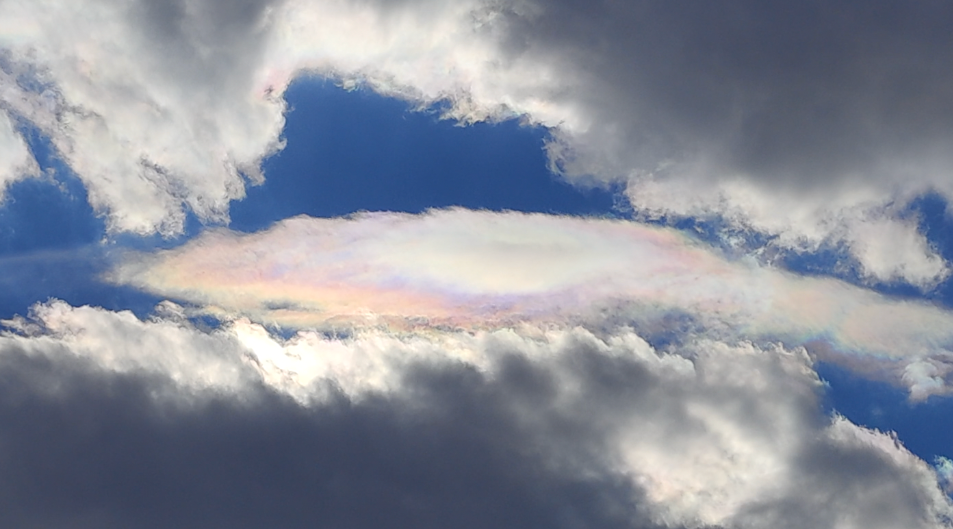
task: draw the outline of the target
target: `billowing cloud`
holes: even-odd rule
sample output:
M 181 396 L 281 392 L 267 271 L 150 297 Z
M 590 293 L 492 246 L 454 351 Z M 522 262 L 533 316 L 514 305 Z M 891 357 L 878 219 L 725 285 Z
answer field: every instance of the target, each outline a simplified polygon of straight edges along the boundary
M 915 223 L 901 221 L 903 206 L 914 196 L 932 190 L 951 197 L 949 141 L 953 135 L 949 62 L 949 36 L 941 29 L 953 16 L 953 9 L 943 3 L 906 4 L 889 0 L 861 6 L 849 2 L 753 2 L 744 0 L 725 3 L 591 2 L 530 2 L 536 10 L 507 15 L 508 56 L 552 65 L 563 93 L 553 98 L 575 106 L 585 122 L 560 128 L 552 150 L 554 161 L 570 174 L 628 179 L 628 193 L 634 206 L 647 215 L 721 215 L 741 227 L 776 235 L 775 245 L 810 249 L 825 240 L 838 240 L 854 252 L 866 274 L 881 279 L 901 278 L 921 285 L 946 274 L 946 268 L 916 232 Z M 883 233 L 862 230 L 869 220 L 888 225 L 915 245 L 905 244 L 902 264 L 890 263 L 896 259 L 869 250 Z
M 328 517 L 343 526 L 369 527 L 368 511 L 382 509 L 393 517 L 431 526 L 451 520 L 463 527 L 522 514 L 530 523 L 550 520 L 557 527 L 743 527 L 922 528 L 947 527 L 953 508 L 937 484 L 937 474 L 887 434 L 863 429 L 840 417 L 823 418 L 818 401 L 820 383 L 803 351 L 701 340 L 666 355 L 656 351 L 629 329 L 601 339 L 583 328 L 465 332 L 428 330 L 397 335 L 368 327 L 341 338 L 305 330 L 290 338 L 277 337 L 256 324 L 235 320 L 216 330 L 199 330 L 168 302 L 147 322 L 128 314 L 52 302 L 34 307 L 33 317 L 17 321 L 0 339 L 0 409 L 6 427 L 1 431 L 0 520 L 75 526 L 119 527 L 141 519 L 182 526 L 231 520 L 234 527 L 257 526 L 262 515 L 300 525 L 309 517 Z M 135 487 L 119 487 L 135 470 Z M 300 508 L 280 508 L 307 498 Z
M 904 210 L 912 198 L 930 191 L 953 198 L 949 141 L 953 138 L 948 25 L 953 9 L 945 3 L 768 2 L 740 0 L 714 5 L 706 3 L 481 1 L 253 0 L 238 2 L 99 2 L 95 8 L 62 1 L 7 0 L 0 5 L 0 47 L 4 49 L 3 106 L 43 130 L 90 189 L 91 200 L 100 211 L 108 211 L 113 229 L 172 233 L 181 229 L 185 207 L 207 220 L 225 220 L 229 201 L 242 197 L 245 183 L 260 181 L 259 162 L 278 148 L 284 109 L 280 96 L 294 77 L 311 71 L 425 104 L 451 100 L 449 116 L 465 121 L 519 116 L 553 130 L 549 151 L 554 168 L 575 180 L 625 182 L 633 205 L 645 216 L 722 216 L 736 228 L 769 234 L 772 246 L 807 251 L 826 243 L 843 245 L 859 261 L 861 274 L 880 281 L 904 280 L 927 288 L 949 272 Z M 883 252 L 885 235 L 902 240 L 902 251 Z
M 244 196 L 245 181 L 261 182 L 260 162 L 278 148 L 284 108 L 279 96 L 256 93 L 255 77 L 268 31 L 269 2 L 129 2 L 111 1 L 93 5 L 54 1 L 27 2 L 11 1 L 0 4 L 0 46 L 5 51 L 0 87 L 5 107 L 46 134 L 55 148 L 87 186 L 90 203 L 100 211 L 109 213 L 110 228 L 145 233 L 182 231 L 185 206 L 204 220 L 226 220 L 229 201 Z
M 909 387 L 915 398 L 945 392 L 953 337 L 953 313 L 922 302 L 895 300 L 833 279 L 800 277 L 746 260 L 731 261 L 676 231 L 631 222 L 515 213 L 495 213 L 454 209 L 419 215 L 382 213 L 335 219 L 293 218 L 256 235 L 214 230 L 174 250 L 124 256 L 111 280 L 202 306 L 213 314 L 243 314 L 260 322 L 291 327 L 382 324 L 396 326 L 487 328 L 532 322 L 604 324 L 607 313 L 615 323 L 665 328 L 666 315 L 690 317 L 697 330 L 669 329 L 662 332 L 758 340 L 780 340 L 792 346 L 807 345 L 820 355 L 855 363 L 860 371 L 893 373 L 892 379 Z

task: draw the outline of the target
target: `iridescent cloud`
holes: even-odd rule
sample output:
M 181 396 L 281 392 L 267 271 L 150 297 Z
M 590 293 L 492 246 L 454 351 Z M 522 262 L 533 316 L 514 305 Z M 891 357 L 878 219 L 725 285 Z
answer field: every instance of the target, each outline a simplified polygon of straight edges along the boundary
M 371 213 L 339 219 L 292 218 L 256 235 L 214 230 L 179 248 L 150 254 L 126 254 L 112 273 L 110 279 L 196 305 L 213 314 L 239 314 L 261 322 L 293 328 L 382 325 L 423 328 L 431 327 L 494 328 L 529 323 L 605 325 L 609 313 L 614 324 L 647 325 L 674 314 L 691 318 L 697 327 L 688 337 L 784 342 L 787 346 L 807 346 L 815 353 L 906 384 L 915 398 L 947 391 L 945 379 L 953 338 L 953 313 L 925 303 L 894 299 L 834 279 L 801 277 L 747 260 L 729 260 L 703 244 L 673 230 L 625 221 L 452 209 L 421 214 Z

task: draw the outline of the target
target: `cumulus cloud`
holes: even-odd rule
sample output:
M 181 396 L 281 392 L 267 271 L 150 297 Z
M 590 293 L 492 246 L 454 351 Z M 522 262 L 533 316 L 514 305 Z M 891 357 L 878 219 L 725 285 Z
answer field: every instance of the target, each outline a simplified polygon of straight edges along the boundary
M 0 8 L 8 67 L 30 72 L 37 82 L 3 80 L 3 104 L 42 129 L 90 189 L 91 202 L 109 215 L 113 229 L 172 233 L 181 229 L 184 207 L 209 220 L 225 220 L 229 201 L 242 197 L 246 181 L 258 182 L 260 160 L 280 147 L 284 89 L 300 72 L 315 72 L 425 104 L 445 99 L 453 104 L 447 115 L 465 121 L 519 116 L 553 130 L 549 151 L 553 167 L 574 180 L 625 182 L 633 205 L 646 217 L 722 216 L 736 228 L 765 233 L 776 247 L 811 251 L 826 243 L 841 244 L 858 260 L 865 276 L 880 281 L 904 280 L 926 288 L 947 276 L 948 268 L 903 212 L 911 199 L 930 190 L 952 198 L 950 140 L 953 135 L 947 26 L 953 11 L 946 3 L 774 2 L 733 1 L 726 4 L 507 0 L 462 2 L 342 0 L 100 2 L 94 8 L 61 1 L 6 0 Z M 903 251 L 882 252 L 884 234 L 899 234 Z
M 244 234 L 221 230 L 209 232 L 174 250 L 122 256 L 110 280 L 194 304 L 211 314 L 242 314 L 260 322 L 294 328 L 389 324 L 392 328 L 431 327 L 493 328 L 526 322 L 581 323 L 605 327 L 608 314 L 613 322 L 686 339 L 697 334 L 735 339 L 778 340 L 793 346 L 805 345 L 826 358 L 850 363 L 860 372 L 892 373 L 891 379 L 908 387 L 915 399 L 948 391 L 949 357 L 953 342 L 953 314 L 924 302 L 897 300 L 832 279 L 799 277 L 746 259 L 732 261 L 676 231 L 632 222 L 514 213 L 498 213 L 452 209 L 420 215 L 381 213 L 331 219 L 302 217 L 286 220 L 261 233 Z M 695 329 L 684 330 L 665 320 L 672 315 L 692 320 Z
M 779 245 L 811 247 L 830 237 L 847 243 L 870 274 L 883 280 L 897 276 L 921 284 L 947 273 L 928 247 L 908 248 L 909 270 L 895 270 L 864 247 L 877 244 L 877 235 L 855 230 L 857 221 L 878 215 L 880 222 L 896 222 L 897 214 L 883 210 L 931 189 L 950 197 L 950 151 L 942 147 L 951 138 L 950 74 L 943 64 L 948 61 L 948 36 L 940 29 L 953 14 L 944 3 L 905 4 L 889 1 L 860 6 L 845 2 L 749 2 L 669 4 L 652 2 L 562 2 L 539 2 L 531 15 L 509 15 L 510 54 L 555 65 L 569 100 L 579 105 L 589 120 L 583 127 L 562 127 L 557 134 L 554 159 L 568 174 L 626 178 L 630 183 L 629 194 L 635 206 L 650 215 L 724 215 L 738 225 L 777 235 Z M 900 222 L 907 233 L 904 238 L 913 238 L 915 231 Z
M 279 98 L 255 92 L 254 76 L 269 29 L 270 2 L 169 2 L 104 2 L 93 5 L 54 1 L 27 2 L 13 1 L 0 3 L 0 46 L 4 50 L 9 75 L 0 79 L 5 106 L 48 136 L 58 152 L 85 183 L 91 204 L 101 212 L 109 212 L 110 228 L 145 233 L 174 233 L 182 230 L 185 206 L 204 220 L 226 220 L 229 201 L 243 197 L 245 181 L 261 182 L 260 162 L 278 148 L 284 106 Z
M 292 219 L 254 236 L 216 230 L 179 249 L 122 257 L 112 279 L 195 304 L 198 308 L 162 303 L 152 318 L 50 301 L 4 323 L 0 353 L 0 525 L 71 527 L 341 526 L 490 527 L 950 527 L 953 510 L 932 469 L 890 435 L 821 414 L 811 355 L 847 362 L 862 372 L 886 373 L 918 398 L 948 391 L 953 324 L 949 312 L 924 303 L 894 300 L 834 280 L 796 277 L 749 260 L 726 260 L 679 232 L 623 222 L 454 210 L 419 216 L 381 214 L 342 219 Z M 120 1 L 0 0 L 0 186 L 38 171 L 18 126 L 36 127 L 86 185 L 90 201 L 116 231 L 180 233 L 188 211 L 205 221 L 226 222 L 229 203 L 262 178 L 261 161 L 281 148 L 285 88 L 308 71 L 426 105 L 449 100 L 447 116 L 465 122 L 519 117 L 553 131 L 548 149 L 553 169 L 581 183 L 624 182 L 631 202 L 644 217 L 721 215 L 736 228 L 767 233 L 778 247 L 810 250 L 829 241 L 846 245 L 869 278 L 929 286 L 949 273 L 904 208 L 913 197 L 930 190 L 950 199 L 949 7 L 942 3 L 708 3 L 365 0 Z M 189 319 L 196 314 L 216 314 L 224 323 L 208 328 Z M 648 344 L 659 335 L 670 338 L 663 351 Z M 299 331 L 279 336 L 271 324 Z
M 4 420 L 0 519 L 17 524 L 41 522 L 57 527 L 119 527 L 132 521 L 185 527 L 227 522 L 235 527 L 256 526 L 266 517 L 295 526 L 322 518 L 350 528 L 378 525 L 365 506 L 368 500 L 390 517 L 429 527 L 452 522 L 463 528 L 488 523 L 613 527 L 946 527 L 953 509 L 938 485 L 936 473 L 887 434 L 861 428 L 840 417 L 822 417 L 818 401 L 820 384 L 803 351 L 701 340 L 672 353 L 659 353 L 629 329 L 601 339 L 583 328 L 467 332 L 427 330 L 398 336 L 367 327 L 343 338 L 306 331 L 285 339 L 238 319 L 216 330 L 199 330 L 168 302 L 147 322 L 126 314 L 52 302 L 35 307 L 32 317 L 19 320 L 0 339 L 0 415 Z M 133 470 L 135 485 L 122 485 Z

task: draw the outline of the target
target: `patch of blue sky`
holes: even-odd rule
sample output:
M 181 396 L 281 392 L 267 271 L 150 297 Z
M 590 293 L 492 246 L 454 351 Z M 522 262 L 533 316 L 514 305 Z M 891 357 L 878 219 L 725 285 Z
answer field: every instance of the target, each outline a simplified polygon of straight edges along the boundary
M 47 139 L 33 127 L 20 127 L 44 175 L 39 178 L 27 178 L 14 183 L 5 191 L 3 205 L 0 209 L 0 257 L 42 250 L 75 248 L 96 243 L 103 237 L 106 223 L 93 212 L 88 202 L 85 188 L 76 176 L 58 157 Z
M 933 396 L 923 402 L 910 402 L 904 390 L 887 383 L 857 376 L 848 370 L 830 363 L 818 363 L 815 367 L 821 378 L 827 383 L 824 405 L 828 413 L 837 412 L 857 424 L 883 431 L 894 431 L 906 448 L 926 461 L 932 462 L 939 456 L 948 457 L 953 455 L 953 421 L 949 421 L 953 413 L 953 398 L 945 396 Z
M 114 310 L 129 309 L 140 315 L 148 314 L 159 299 L 127 287 L 118 287 L 104 283 L 99 278 L 110 265 L 105 247 L 100 244 L 105 234 L 105 222 L 89 205 L 85 188 L 77 177 L 59 158 L 47 139 L 34 128 L 22 127 L 22 132 L 42 171 L 42 176 L 14 182 L 6 191 L 0 213 L 0 318 L 9 318 L 18 314 L 25 314 L 34 303 L 56 297 L 75 305 L 91 304 Z
M 285 95 L 291 109 L 284 132 L 286 148 L 265 162 L 266 183 L 249 189 L 247 199 L 231 204 L 231 227 L 245 232 L 257 231 L 281 219 L 302 214 L 318 217 L 334 217 L 361 211 L 395 211 L 417 213 L 428 209 L 458 206 L 475 209 L 527 211 L 579 215 L 617 215 L 614 190 L 577 188 L 549 173 L 543 147 L 547 133 L 546 129 L 524 126 L 517 120 L 461 126 L 452 121 L 439 119 L 439 110 L 417 111 L 404 101 L 379 96 L 367 90 L 345 90 L 326 80 L 305 79 L 294 82 Z
M 938 253 L 948 262 L 953 263 L 953 216 L 948 211 L 949 205 L 945 199 L 936 193 L 932 193 L 923 196 L 913 202 L 910 209 L 910 213 L 919 219 L 919 229 Z M 929 298 L 948 307 L 953 307 L 953 279 L 948 279 L 933 291 L 927 294 Z

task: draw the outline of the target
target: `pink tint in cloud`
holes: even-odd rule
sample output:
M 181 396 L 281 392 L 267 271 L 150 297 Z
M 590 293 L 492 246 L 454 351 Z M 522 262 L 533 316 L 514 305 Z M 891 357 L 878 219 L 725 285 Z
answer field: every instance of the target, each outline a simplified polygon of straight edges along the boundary
M 261 322 L 295 328 L 341 325 L 362 326 L 494 328 L 524 323 L 598 325 L 607 313 L 620 322 L 643 323 L 668 313 L 688 314 L 700 323 L 698 333 L 728 340 L 782 341 L 789 346 L 808 345 L 835 358 L 863 363 L 865 371 L 888 371 L 919 397 L 946 390 L 947 358 L 953 342 L 953 314 L 925 303 L 897 300 L 833 279 L 800 277 L 747 260 L 732 261 L 678 231 L 626 221 L 450 209 L 423 214 L 371 213 L 337 219 L 292 218 L 256 235 L 221 230 L 210 232 L 179 248 L 152 254 L 128 255 L 113 273 L 112 280 L 197 305 L 209 312 L 230 318 L 239 315 Z

